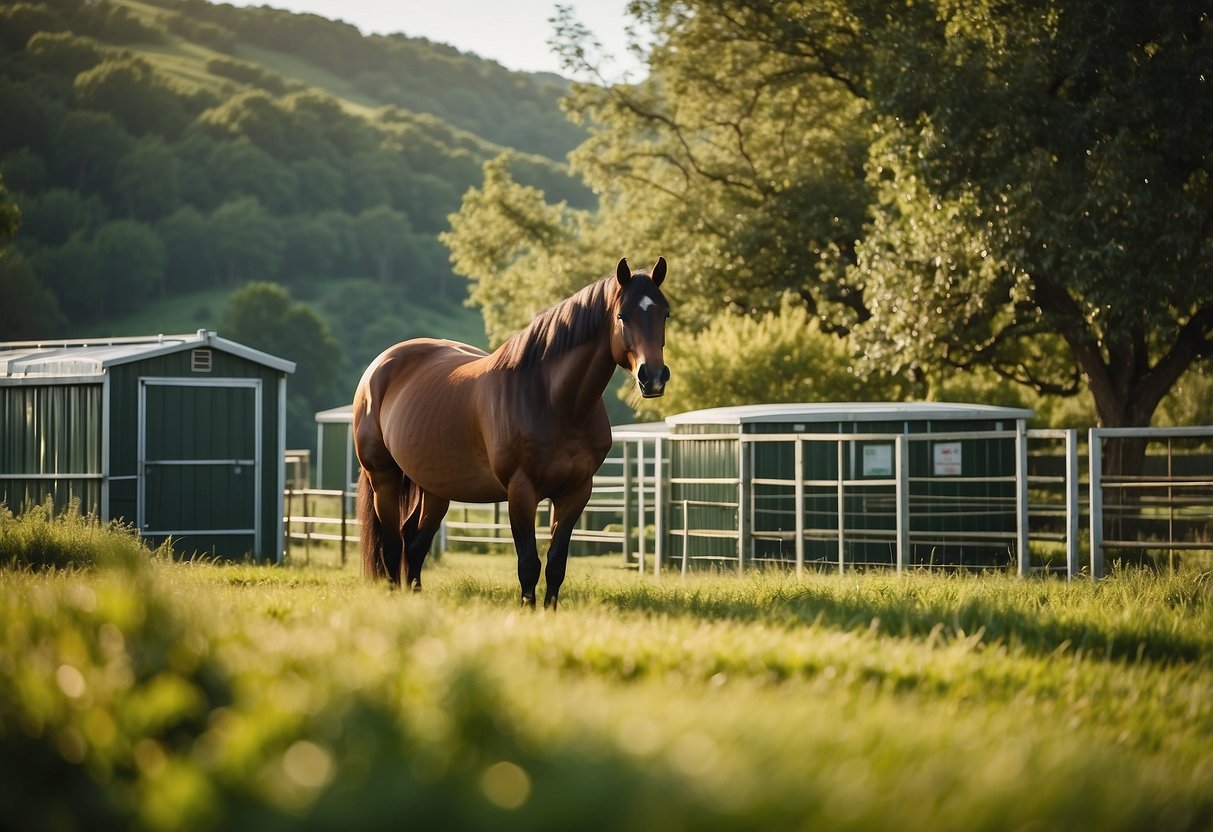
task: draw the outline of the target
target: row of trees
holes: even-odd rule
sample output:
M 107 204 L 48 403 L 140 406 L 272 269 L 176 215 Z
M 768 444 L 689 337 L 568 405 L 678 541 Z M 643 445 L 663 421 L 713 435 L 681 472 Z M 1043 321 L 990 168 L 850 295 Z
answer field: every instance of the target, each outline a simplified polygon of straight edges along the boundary
M 0 191 L 8 193 L 11 242 L 0 263 L 0 340 L 36 339 L 101 331 L 123 335 L 110 322 L 172 297 L 218 287 L 234 293 L 216 321 L 221 334 L 297 361 L 290 402 L 290 441 L 310 445 L 312 413 L 347 400 L 364 360 L 409 332 L 419 310 L 459 309 L 466 293 L 436 236 L 501 139 L 553 157 L 517 155 L 512 174 L 562 198 L 589 205 L 589 191 L 569 177 L 558 160 L 585 135 L 558 111 L 563 81 L 520 75 L 446 47 L 402 37 L 365 39 L 354 28 L 310 15 L 168 0 L 149 5 L 110 0 L 38 0 L 0 4 Z M 362 96 L 355 107 L 322 88 L 326 80 Z M 251 46 L 267 56 L 290 55 L 276 67 L 248 60 Z M 426 103 L 425 96 L 448 104 L 436 114 L 403 106 Z M 342 326 L 329 326 L 318 310 L 342 318 Z M 282 74 L 285 66 L 308 79 Z
M 770 379 L 764 391 L 744 389 L 753 399 L 814 398 L 838 383 L 824 380 L 812 390 L 782 383 L 791 376 L 814 379 L 845 363 L 841 393 L 868 399 L 894 394 L 943 397 L 955 390 L 1052 408 L 1059 398 L 1080 401 L 1103 426 L 1148 425 L 1170 393 L 1209 402 L 1208 358 L 1213 352 L 1213 20 L 1185 0 L 955 4 L 941 0 L 897 6 L 866 0 L 730 2 L 723 0 L 639 0 L 629 7 L 655 35 L 648 79 L 642 84 L 578 84 L 566 107 L 592 131 L 572 164 L 602 196 L 596 212 L 559 205 L 491 163 L 482 186 L 467 195 L 446 239 L 459 271 L 468 276 L 494 342 L 543 303 L 567 293 L 623 254 L 643 262 L 663 252 L 671 262 L 670 291 L 677 308 L 668 348 L 677 381 L 650 414 L 679 410 L 737 367 Z M 567 66 L 592 75 L 581 30 L 566 14 L 560 34 Z M 777 347 L 795 315 L 815 321 L 792 351 Z M 709 343 L 729 343 L 733 332 L 736 350 L 711 352 Z M 524 275 L 546 277 L 522 289 Z M 755 338 L 776 348 L 756 351 Z
M 107 218 L 97 205 L 70 191 L 56 188 L 22 202 L 26 243 L 16 253 L 54 296 L 12 300 L 29 322 L 6 334 L 16 338 L 44 336 L 46 315 L 78 324 L 95 324 L 139 309 L 155 299 L 215 286 L 238 287 L 251 280 L 272 280 L 297 287 L 343 274 L 371 275 L 384 289 L 433 305 L 459 302 L 464 291 L 448 273 L 445 251 L 432 234 L 418 234 L 405 214 L 382 204 L 353 216 L 340 211 L 280 216 L 268 212 L 255 197 L 238 197 L 205 214 L 187 204 L 156 222 Z M 28 240 L 50 237 L 51 243 L 32 247 Z M 88 216 L 82 228 L 77 222 L 82 215 Z
M 5 268 L 4 289 L 22 285 L 29 291 L 13 292 L 4 338 L 41 338 L 96 325 L 170 294 L 268 279 L 299 288 L 314 282 L 366 277 L 432 306 L 459 303 L 463 294 L 436 236 L 467 187 L 480 179 L 480 162 L 495 152 L 484 140 L 431 115 L 384 106 L 369 118 L 351 113 L 337 99 L 257 64 L 218 54 L 202 63 L 212 82 L 190 85 L 161 71 L 139 44 L 173 50 L 184 32 L 234 51 L 245 39 L 330 63 L 326 38 L 337 38 L 342 53 L 361 48 L 373 54 L 358 66 L 386 71 L 385 48 L 337 23 L 276 11 L 169 2 L 152 22 L 113 2 L 50 1 L 0 6 L 0 172 L 25 216 Z M 486 78 L 508 78 L 520 100 L 549 107 L 543 121 L 560 121 L 553 92 L 537 81 L 423 42 L 396 38 L 389 49 L 397 62 L 473 66 Z M 584 203 L 589 195 L 552 160 L 519 155 L 514 173 Z M 268 34 L 279 24 L 303 28 L 314 35 L 280 42 Z M 457 90 L 463 81 L 448 76 L 437 92 Z M 508 121 L 524 121 L 530 116 L 514 113 Z

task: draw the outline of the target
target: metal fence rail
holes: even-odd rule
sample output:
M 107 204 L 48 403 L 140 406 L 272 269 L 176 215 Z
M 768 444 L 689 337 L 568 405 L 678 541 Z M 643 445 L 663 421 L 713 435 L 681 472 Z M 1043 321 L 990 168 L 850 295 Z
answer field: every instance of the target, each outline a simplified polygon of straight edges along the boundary
M 669 477 L 670 538 L 682 550 L 673 555 L 684 568 L 689 562 L 733 563 L 739 572 L 754 564 L 783 562 L 801 572 L 809 565 L 829 565 L 840 570 L 872 565 L 891 566 L 900 571 L 915 564 L 913 551 L 930 551 L 963 544 L 1011 552 L 1019 574 L 1034 570 L 1028 555 L 1026 433 L 1016 429 L 921 433 L 708 433 L 667 436 L 670 443 L 724 443 L 736 446 L 735 475 L 726 477 Z M 910 450 L 914 444 L 1003 439 L 1015 445 L 1014 473 L 1000 476 L 910 476 Z M 792 477 L 755 476 L 757 448 L 770 445 L 785 446 L 792 458 Z M 892 447 L 887 475 L 864 476 L 851 469 L 858 449 L 874 443 Z M 834 459 L 834 476 L 827 478 L 805 476 L 805 460 L 810 448 L 820 451 L 825 446 L 824 460 Z M 972 522 L 984 516 L 1002 518 L 1001 529 L 942 529 L 948 517 Z M 690 553 L 690 540 L 707 537 L 735 540 L 735 552 L 728 556 L 717 546 L 705 552 Z M 940 495 L 934 489 L 976 485 L 989 486 L 984 493 Z M 693 493 L 693 487 L 712 487 L 720 496 L 732 491 L 734 500 L 706 500 Z M 691 508 L 719 510 L 699 512 L 706 522 L 693 522 Z M 813 541 L 832 545 L 832 556 L 820 545 L 808 551 Z M 775 544 L 776 555 L 760 549 L 762 542 Z
M 743 570 L 754 565 L 845 570 L 870 566 L 976 568 L 973 562 L 950 563 L 945 554 L 960 547 L 1007 553 L 1000 563 L 1020 574 L 1050 572 L 1101 577 L 1109 552 L 1150 551 L 1172 559 L 1179 553 L 1213 551 L 1213 426 L 1200 428 L 1091 430 L 1083 448 L 1076 430 L 989 430 L 949 433 L 789 434 L 635 434 L 621 441 L 595 478 L 593 496 L 573 534 L 573 554 L 621 552 L 627 566 L 658 573 L 665 565 L 686 572 L 696 563 Z M 344 564 L 349 545 L 358 543 L 351 491 L 294 488 L 284 494 L 286 556 L 337 543 Z M 996 476 L 911 476 L 907 462 L 917 444 L 954 440 L 994 439 L 1013 443 L 1014 472 Z M 439 540 L 439 548 L 513 549 L 506 504 L 451 504 Z M 670 451 L 675 442 L 736 442 L 735 470 L 724 476 L 671 475 Z M 1105 442 L 1128 437 L 1148 443 L 1147 469 L 1135 476 L 1109 475 L 1104 464 Z M 889 476 L 860 477 L 844 463 L 865 442 L 887 442 L 893 449 Z M 789 453 L 795 476 L 754 476 L 754 455 L 759 448 Z M 832 445 L 832 475 L 804 476 L 806 451 Z M 537 513 L 537 540 L 550 541 L 551 505 L 545 501 Z
M 1164 551 L 1173 566 L 1175 552 L 1200 551 L 1213 552 L 1213 427 L 1186 427 L 1182 428 L 1092 428 L 1088 435 L 1090 506 L 1089 516 L 1090 572 L 1096 579 L 1104 574 L 1107 550 Z M 1139 473 L 1131 475 L 1107 473 L 1104 444 L 1111 440 L 1129 440 L 1147 443 L 1142 452 L 1146 467 Z M 1165 454 L 1149 455 L 1149 445 L 1165 441 Z M 1177 470 L 1177 460 L 1184 460 L 1183 470 Z M 1150 464 L 1165 461 L 1165 468 Z M 1177 455 L 1176 443 L 1183 447 Z
M 359 544 L 357 521 L 352 509 L 355 494 L 349 491 L 303 488 L 288 488 L 284 494 L 284 558 L 289 561 L 295 555 L 296 542 L 300 542 L 303 551 L 302 555 L 306 562 L 310 562 L 313 544 L 337 542 L 341 565 L 346 565 L 348 548 Z M 333 514 L 319 514 L 322 505 L 330 507 L 335 499 L 338 505 Z

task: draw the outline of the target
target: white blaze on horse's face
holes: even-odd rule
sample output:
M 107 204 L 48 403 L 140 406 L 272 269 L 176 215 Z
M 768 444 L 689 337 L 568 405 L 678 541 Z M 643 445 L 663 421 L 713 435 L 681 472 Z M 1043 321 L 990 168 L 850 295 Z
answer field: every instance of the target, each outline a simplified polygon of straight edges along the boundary
M 658 304 L 650 297 L 646 295 L 642 299 L 639 304 L 640 311 L 648 311 L 653 306 Z

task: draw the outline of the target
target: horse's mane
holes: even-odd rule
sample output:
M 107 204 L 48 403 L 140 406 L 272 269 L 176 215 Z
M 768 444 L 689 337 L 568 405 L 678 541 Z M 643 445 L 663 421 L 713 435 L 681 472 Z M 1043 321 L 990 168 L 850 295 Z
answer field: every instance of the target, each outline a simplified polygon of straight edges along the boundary
M 598 335 L 606 321 L 608 308 L 617 298 L 619 284 L 613 274 L 585 287 L 568 298 L 541 312 L 523 329 L 509 338 L 493 355 L 493 366 L 499 369 L 532 367 L 542 361 L 585 343 Z

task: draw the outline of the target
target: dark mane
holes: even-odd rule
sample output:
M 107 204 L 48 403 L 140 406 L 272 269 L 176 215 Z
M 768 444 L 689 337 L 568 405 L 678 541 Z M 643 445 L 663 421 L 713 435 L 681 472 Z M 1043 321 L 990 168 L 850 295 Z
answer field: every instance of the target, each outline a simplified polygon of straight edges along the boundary
M 618 281 L 611 275 L 585 287 L 567 299 L 541 312 L 523 329 L 508 339 L 494 354 L 493 366 L 497 368 L 532 368 L 542 360 L 562 353 L 594 338 L 606 322 L 608 307 L 616 301 L 618 294 Z

